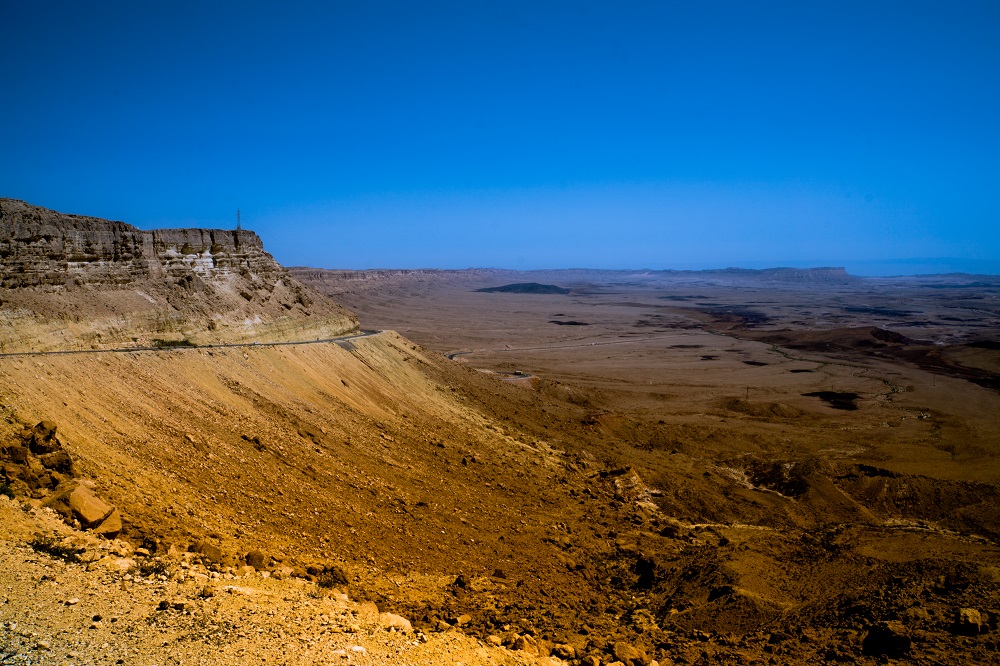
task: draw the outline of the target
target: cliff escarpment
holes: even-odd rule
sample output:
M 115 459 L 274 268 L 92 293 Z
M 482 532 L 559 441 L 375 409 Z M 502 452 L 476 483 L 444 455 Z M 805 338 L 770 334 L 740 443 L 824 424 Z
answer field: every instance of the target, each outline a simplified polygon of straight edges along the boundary
M 122 222 L 65 214 L 10 199 L 0 199 L 0 346 L 3 352 L 150 344 L 159 341 L 215 342 L 329 336 L 356 329 L 356 317 L 296 280 L 265 251 L 260 236 L 249 230 L 177 229 L 143 230 Z

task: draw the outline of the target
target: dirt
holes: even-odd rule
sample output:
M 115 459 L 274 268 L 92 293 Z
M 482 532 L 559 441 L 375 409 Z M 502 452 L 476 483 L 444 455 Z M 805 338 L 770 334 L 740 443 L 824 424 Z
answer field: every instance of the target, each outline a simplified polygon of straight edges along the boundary
M 392 323 L 406 335 L 441 352 L 461 351 L 458 362 L 489 371 L 517 370 L 533 374 L 536 398 L 553 397 L 579 408 L 579 431 L 553 421 L 550 427 L 565 443 L 578 442 L 609 469 L 632 466 L 653 490 L 654 520 L 680 521 L 666 528 L 623 513 L 589 518 L 605 526 L 614 550 L 601 591 L 631 589 L 637 601 L 612 605 L 610 631 L 622 631 L 664 659 L 802 662 L 902 658 L 915 662 L 990 661 L 991 630 L 976 634 L 984 643 L 974 646 L 955 624 L 963 604 L 996 608 L 997 436 L 992 415 L 998 413 L 997 395 L 954 373 L 937 372 L 890 349 L 990 350 L 990 344 L 971 347 L 997 315 L 963 317 L 965 324 L 941 327 L 938 338 L 919 341 L 898 332 L 891 307 L 855 308 L 828 322 L 831 303 L 871 302 L 869 283 L 797 286 L 681 284 L 622 285 L 609 282 L 574 286 L 574 294 L 557 305 L 514 295 L 469 293 L 484 277 L 474 274 L 429 283 L 406 279 L 341 284 L 339 297 L 357 311 L 364 326 Z M 926 317 L 956 309 L 936 283 L 907 303 L 907 315 L 919 309 Z M 662 291 L 688 289 L 713 308 L 664 306 Z M 585 332 L 568 335 L 544 326 L 553 315 L 592 323 Z M 909 640 L 905 653 L 892 653 L 893 640 L 879 633 L 886 622 L 901 622 L 893 631 Z M 940 582 L 969 574 L 977 581 L 966 598 Z M 671 648 L 687 638 L 711 647 L 704 655 Z M 641 334 L 632 333 L 635 310 L 658 325 Z M 912 283 L 882 281 L 879 290 L 912 292 Z M 689 540 L 678 544 L 662 537 L 681 530 Z M 821 310 L 824 320 L 795 324 Z M 674 292 L 672 304 L 696 300 Z M 773 336 L 787 336 L 788 347 L 775 344 Z M 996 361 L 984 356 L 976 361 L 984 368 Z M 608 614 L 598 603 L 586 611 Z
M 629 663 L 990 663 L 996 657 L 1000 598 L 1000 435 L 995 428 L 1000 394 L 956 374 L 937 372 L 892 351 L 923 348 L 914 331 L 885 320 L 904 310 L 930 322 L 942 308 L 966 321 L 941 323 L 930 341 L 949 361 L 990 373 L 998 351 L 969 343 L 990 338 L 992 285 L 958 292 L 933 285 L 869 285 L 832 270 L 683 274 L 436 272 L 325 273 L 303 269 L 292 276 L 349 306 L 376 335 L 340 342 L 207 348 L 190 319 L 191 345 L 139 351 L 0 357 L 0 442 L 6 466 L 0 546 L 0 651 L 8 663 L 246 663 Z M 63 471 L 120 513 L 117 538 L 104 538 L 45 507 L 66 480 L 32 467 L 23 443 L 42 421 L 71 462 Z M 478 287 L 529 281 L 566 285 L 570 294 L 482 293 Z M 15 296 L 39 309 L 31 318 L 7 320 L 17 341 L 29 340 L 48 297 L 32 290 Z M 796 335 L 837 344 L 828 350 L 751 338 Z M 876 293 L 923 293 L 899 308 Z M 851 411 L 809 394 L 851 396 Z M 343 312 L 318 300 L 309 310 Z M 15 482 L 31 466 L 35 484 Z M 552 326 L 554 318 L 589 326 Z M 75 294 L 58 294 L 68 308 Z

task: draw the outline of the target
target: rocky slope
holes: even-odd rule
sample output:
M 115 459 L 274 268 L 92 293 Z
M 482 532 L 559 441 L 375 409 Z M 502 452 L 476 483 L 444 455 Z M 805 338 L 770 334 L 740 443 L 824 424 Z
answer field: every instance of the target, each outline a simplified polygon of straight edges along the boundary
M 261 240 L 253 231 L 189 229 L 141 230 L 125 223 L 60 213 L 11 199 L 0 199 L 0 321 L 3 352 L 174 344 L 186 341 L 194 343 L 328 337 L 357 328 L 354 316 L 296 280 L 265 251 Z
M 0 663 L 151 663 L 498 663 L 648 666 L 652 664 L 876 662 L 903 657 L 913 663 L 988 662 L 995 653 L 1000 604 L 997 491 L 993 480 L 950 480 L 896 470 L 882 448 L 890 428 L 918 439 L 950 426 L 945 417 L 888 399 L 882 381 L 849 365 L 786 359 L 763 343 L 726 355 L 709 334 L 680 328 L 654 355 L 734 356 L 731 368 L 824 365 L 823 380 L 863 394 L 862 409 L 843 414 L 796 395 L 792 405 L 680 382 L 680 372 L 612 381 L 635 402 L 614 402 L 573 363 L 570 376 L 531 366 L 532 376 L 479 372 L 389 331 L 349 340 L 265 344 L 354 319 L 318 295 L 309 306 L 289 299 L 297 283 L 263 254 L 256 270 L 209 266 L 180 245 L 180 264 L 153 246 L 150 260 L 116 260 L 111 240 L 114 280 L 57 281 L 71 270 L 54 259 L 55 279 L 3 290 L 4 348 L 74 349 L 73 353 L 0 356 L 0 494 L 14 497 L 0 502 Z M 477 293 L 491 318 L 510 317 L 497 303 L 517 297 L 550 319 L 554 296 Z M 238 347 L 172 346 L 170 341 L 248 338 L 249 332 L 276 336 Z M 454 330 L 489 333 L 490 319 L 470 317 L 466 306 Z M 114 351 L 79 348 L 134 343 L 160 335 L 160 348 Z M 397 317 L 412 288 L 404 282 L 389 293 Z M 984 415 L 996 404 L 992 393 L 975 397 Z M 413 316 L 433 325 L 423 300 Z M 175 328 L 145 329 L 155 321 L 175 322 Z

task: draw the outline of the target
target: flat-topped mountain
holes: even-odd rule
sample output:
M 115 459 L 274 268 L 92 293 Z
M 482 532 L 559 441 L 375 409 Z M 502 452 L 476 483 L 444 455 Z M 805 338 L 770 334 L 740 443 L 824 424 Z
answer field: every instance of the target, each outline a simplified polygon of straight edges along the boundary
M 11 199 L 0 199 L 0 316 L 7 324 L 2 351 L 118 346 L 166 341 L 210 342 L 252 340 L 282 340 L 291 337 L 328 337 L 356 328 L 354 316 L 296 280 L 265 251 L 260 237 L 248 230 L 174 229 L 142 230 L 123 222 L 61 213 Z
M 4 287 L 55 286 L 76 283 L 120 285 L 147 278 L 183 277 L 190 272 L 209 279 L 247 271 L 261 277 L 273 276 L 283 270 L 264 249 L 261 239 L 250 230 L 177 229 L 142 230 L 123 222 L 60 213 L 11 199 L 0 199 L 0 278 Z

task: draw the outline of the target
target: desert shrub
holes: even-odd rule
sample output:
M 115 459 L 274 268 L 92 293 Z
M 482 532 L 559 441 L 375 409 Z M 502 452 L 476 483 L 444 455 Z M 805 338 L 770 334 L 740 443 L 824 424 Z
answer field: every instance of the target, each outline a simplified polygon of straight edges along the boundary
M 319 586 L 325 588 L 331 588 L 340 585 L 346 585 L 348 581 L 343 571 L 338 567 L 330 565 L 326 567 L 324 571 L 316 576 L 316 581 Z
M 6 496 L 10 499 L 14 499 L 15 495 L 12 487 L 8 481 L 4 480 L 3 482 L 0 482 L 0 495 Z
M 178 347 L 193 347 L 197 346 L 194 342 L 186 338 L 182 340 L 170 340 L 157 338 L 152 341 L 155 347 L 165 348 Z
M 165 562 L 159 559 L 146 559 L 138 565 L 136 570 L 142 577 L 154 577 L 165 574 L 167 571 L 167 566 Z
M 82 549 L 77 547 L 63 544 L 61 541 L 50 537 L 36 536 L 29 544 L 34 551 L 44 553 L 53 557 L 69 562 L 79 562 Z

